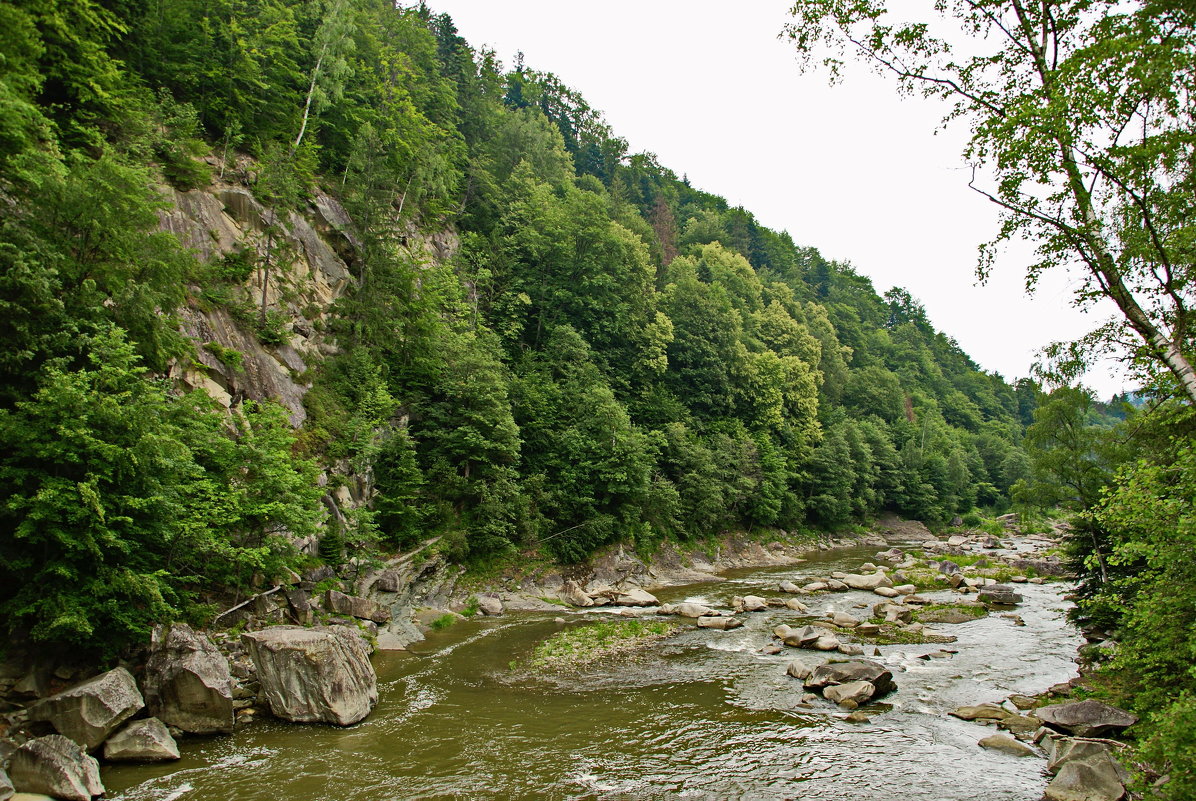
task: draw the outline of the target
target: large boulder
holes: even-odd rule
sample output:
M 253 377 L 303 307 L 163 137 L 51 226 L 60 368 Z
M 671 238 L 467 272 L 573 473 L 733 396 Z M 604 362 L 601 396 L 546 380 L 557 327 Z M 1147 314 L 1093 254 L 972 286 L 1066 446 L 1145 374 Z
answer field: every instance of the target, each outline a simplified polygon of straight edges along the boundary
M 823 696 L 834 703 L 855 706 L 863 705 L 876 694 L 876 687 L 870 682 L 861 680 L 826 687 L 823 691 Z
M 752 595 L 741 597 L 735 596 L 732 601 L 733 608 L 737 611 L 751 612 L 764 611 L 768 608 L 767 600 L 761 597 Z
M 866 575 L 856 574 L 847 574 L 842 580 L 846 585 L 853 589 L 862 590 L 874 590 L 880 587 L 892 587 L 893 583 L 889 577 L 883 572 L 878 572 Z
M 699 604 L 689 602 L 685 602 L 671 607 L 670 613 L 689 618 L 697 618 L 716 615 L 714 610 Z
M 587 607 L 595 605 L 594 599 L 587 593 L 573 580 L 566 580 L 559 592 L 561 599 L 574 606 L 579 607 Z
M 482 614 L 486 616 L 499 616 L 503 614 L 504 608 L 502 601 L 498 598 L 490 596 L 484 596 L 478 599 L 478 607 Z
M 376 674 L 369 660 L 369 650 L 359 635 L 343 626 L 318 627 L 307 629 L 289 626 L 277 626 L 241 635 L 256 666 L 262 690 L 275 716 L 291 722 L 320 722 L 346 726 L 359 722 L 371 712 L 378 699 Z
M 885 666 L 870 660 L 859 659 L 840 662 L 831 662 L 817 667 L 803 685 L 809 690 L 823 691 L 827 687 L 861 681 L 870 682 L 876 689 L 874 697 L 879 697 L 897 689 L 891 673 Z
M 658 605 L 659 601 L 655 596 L 640 588 L 633 588 L 618 595 L 615 599 L 615 604 L 623 606 L 633 606 L 642 607 Z
M 1045 790 L 1044 799 L 1051 801 L 1118 801 L 1125 796 L 1124 782 L 1127 777 L 1124 772 L 1109 754 L 1069 759 L 1057 767 L 1057 773 Z
M 1137 717 L 1116 707 L 1094 700 L 1084 701 L 1046 706 L 1035 710 L 1035 716 L 1051 727 L 1079 737 L 1102 737 L 1116 734 L 1137 722 Z
M 81 745 L 62 735 L 50 735 L 26 742 L 12 755 L 9 768 L 9 776 L 15 789 L 22 793 L 40 793 L 65 801 L 89 801 L 105 792 L 100 777 L 99 765 L 96 759 L 88 755 Z
M 827 631 L 819 627 L 808 625 L 796 630 L 786 625 L 781 625 L 774 630 L 774 634 L 787 646 L 802 648 L 811 648 L 819 638 L 826 635 Z
M 231 733 L 234 725 L 233 684 L 228 662 L 207 637 L 185 624 L 175 623 L 168 628 L 155 630 L 144 681 L 147 705 L 151 714 L 182 731 L 197 734 Z
M 1001 605 L 1013 605 L 1020 604 L 1024 598 L 1011 587 L 1006 585 L 995 584 L 983 587 L 979 592 L 978 597 L 979 602 Z
M 30 720 L 49 722 L 58 733 L 67 737 L 89 750 L 96 748 L 119 726 L 143 708 L 145 704 L 132 675 L 122 666 L 74 686 L 36 704 L 29 710 Z
M 108 739 L 104 745 L 104 759 L 110 761 L 125 761 L 148 762 L 178 760 L 180 756 L 177 745 L 164 723 L 156 718 L 149 718 L 134 721 Z
M 742 620 L 731 616 L 703 616 L 696 619 L 696 623 L 699 628 L 708 628 L 718 630 L 730 630 L 744 626 Z
M 367 598 L 356 596 L 350 596 L 331 589 L 326 591 L 324 605 L 327 610 L 335 614 L 348 616 L 381 624 L 388 623 L 391 619 L 390 610 L 378 603 Z

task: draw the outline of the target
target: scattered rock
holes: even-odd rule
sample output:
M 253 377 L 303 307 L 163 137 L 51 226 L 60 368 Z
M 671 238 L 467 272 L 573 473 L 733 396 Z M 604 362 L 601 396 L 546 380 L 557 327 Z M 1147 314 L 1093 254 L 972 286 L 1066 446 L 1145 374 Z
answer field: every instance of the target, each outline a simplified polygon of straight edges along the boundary
M 998 734 L 986 737 L 978 741 L 979 745 L 985 749 L 998 751 L 1019 757 L 1034 756 L 1035 752 L 1024 744 L 1010 737 Z
M 709 616 L 713 616 L 717 614 L 714 610 L 702 605 L 693 603 L 681 603 L 672 607 L 672 613 L 683 617 L 692 618 L 699 618 Z
M 367 598 L 356 596 L 350 596 L 331 589 L 326 591 L 324 601 L 324 608 L 333 613 L 370 621 L 380 624 L 388 623 L 391 618 L 390 610 L 378 603 Z
M 827 663 L 816 668 L 804 684 L 806 689 L 815 690 L 823 690 L 827 687 L 859 681 L 869 681 L 876 689 L 874 697 L 880 697 L 896 689 L 891 672 L 881 664 L 872 661 L 860 659 L 841 662 Z
M 851 723 L 868 723 L 871 719 L 869 715 L 861 711 L 853 711 L 844 718 L 845 721 Z
M 1137 722 L 1137 717 L 1116 707 L 1094 700 L 1053 705 L 1040 708 L 1034 714 L 1046 724 L 1051 727 L 1079 737 L 1098 737 L 1117 734 Z
M 749 595 L 741 598 L 737 597 L 733 598 L 733 607 L 738 611 L 753 612 L 764 611 L 768 608 L 767 600 L 758 596 Z
M 803 591 L 799 586 L 790 581 L 786 580 L 779 583 L 778 591 L 794 594 L 799 594 Z
M 573 580 L 566 580 L 563 585 L 559 594 L 561 599 L 574 606 L 579 607 L 589 607 L 594 605 L 594 600 L 590 595 L 583 591 L 579 585 Z
M 478 608 L 484 616 L 497 616 L 502 615 L 504 611 L 504 607 L 500 599 L 488 596 L 484 596 L 478 599 Z
M 860 624 L 860 621 L 851 615 L 841 612 L 835 612 L 830 614 L 830 618 L 834 625 L 843 628 L 854 628 Z
M 1012 714 L 999 705 L 988 703 L 979 705 L 959 707 L 949 713 L 952 716 L 965 720 L 1002 720 Z
M 876 694 L 876 687 L 868 681 L 860 680 L 826 687 L 823 691 L 823 697 L 839 705 L 848 700 L 857 706 L 867 702 Z
M 743 621 L 738 618 L 730 616 L 703 616 L 696 619 L 698 628 L 706 628 L 718 630 L 729 630 L 744 626 Z
M 377 702 L 376 674 L 369 660 L 368 648 L 360 636 L 344 627 L 334 626 L 307 629 L 289 626 L 279 626 L 241 635 L 257 668 L 262 690 L 275 717 L 294 722 L 321 722 L 344 726 L 351 725 L 365 718 Z
M 622 593 L 615 597 L 615 601 L 616 605 L 643 607 L 658 605 L 659 603 L 658 599 L 653 595 L 640 588 L 633 588 Z
M 805 659 L 796 659 L 788 663 L 786 670 L 786 674 L 792 677 L 803 680 L 808 678 L 821 663 L 810 662 Z
M 796 599 L 787 599 L 785 602 L 785 607 L 793 611 L 808 612 L 810 608 Z
M 821 651 L 834 651 L 840 648 L 841 644 L 837 637 L 828 634 L 820 637 L 813 643 L 813 649 Z
M 23 793 L 42 793 L 64 801 L 87 801 L 106 792 L 101 782 L 98 762 L 87 754 L 81 745 L 62 735 L 50 735 L 32 740 L 21 746 L 10 758 L 9 777 L 15 789 Z
M 146 699 L 150 714 L 182 731 L 195 734 L 232 733 L 234 723 L 232 697 L 233 685 L 228 662 L 207 636 L 197 633 L 186 624 L 176 623 L 167 628 L 158 627 L 154 632 L 144 680 Z
M 116 728 L 143 708 L 145 704 L 132 675 L 124 667 L 118 667 L 39 702 L 29 709 L 30 720 L 49 722 L 61 734 L 90 750 L 100 745 Z
M 881 628 L 878 624 L 867 622 L 858 625 L 855 629 L 854 633 L 861 636 L 870 637 L 879 635 Z
M 868 575 L 854 574 L 848 574 L 843 577 L 842 582 L 852 589 L 861 590 L 874 590 L 880 587 L 892 587 L 892 580 L 884 572 L 877 572 Z
M 899 596 L 900 594 L 894 587 L 878 587 L 872 591 L 878 595 L 887 598 L 894 598 Z
M 148 718 L 134 721 L 107 740 L 104 745 L 104 759 L 111 761 L 126 761 L 149 762 L 178 760 L 180 756 L 177 745 L 164 723 L 156 718 Z
M 1003 605 L 1013 605 L 1020 604 L 1024 598 L 1010 587 L 1005 585 L 995 584 L 982 587 L 978 596 L 979 601 L 990 604 Z
M 956 563 L 950 560 L 945 560 L 939 563 L 938 570 L 945 575 L 962 574 L 962 568 Z

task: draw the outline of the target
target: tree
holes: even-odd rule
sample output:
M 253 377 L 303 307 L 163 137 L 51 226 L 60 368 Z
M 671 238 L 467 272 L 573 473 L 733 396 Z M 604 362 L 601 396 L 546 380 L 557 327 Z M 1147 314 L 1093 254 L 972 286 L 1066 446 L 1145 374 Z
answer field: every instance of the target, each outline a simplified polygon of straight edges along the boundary
M 1007 239 L 1024 238 L 1037 242 L 1037 261 L 1027 269 L 1027 288 L 1032 289 L 1041 271 L 1079 264 L 1085 273 L 1076 298 L 1081 305 L 1103 297 L 1113 300 L 1121 315 L 1078 342 L 1046 349 L 1067 375 L 1079 373 L 1094 354 L 1128 347 L 1141 367 L 1166 367 L 1188 398 L 1196 402 L 1196 373 L 1192 365 L 1192 220 L 1196 211 L 1196 55 L 1196 14 L 1190 4 L 1166 0 L 940 0 L 924 20 L 899 21 L 882 0 L 801 0 L 786 31 L 807 61 L 818 53 L 835 76 L 849 50 L 884 73 L 895 75 L 901 91 L 943 98 L 954 104 L 945 121 L 964 119 L 972 126 L 965 157 L 991 174 L 992 185 L 983 186 L 975 169 L 970 186 L 1001 208 L 1002 225 L 996 241 L 981 248 L 979 276 L 986 277 L 992 265 L 992 246 Z M 960 36 L 940 39 L 938 32 L 954 26 Z

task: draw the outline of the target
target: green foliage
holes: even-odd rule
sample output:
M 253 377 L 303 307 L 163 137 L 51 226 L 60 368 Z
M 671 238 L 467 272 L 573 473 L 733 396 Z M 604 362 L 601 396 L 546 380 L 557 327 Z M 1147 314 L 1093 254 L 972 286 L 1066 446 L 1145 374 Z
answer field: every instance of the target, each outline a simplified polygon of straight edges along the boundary
M 203 395 L 175 398 L 145 376 L 132 347 L 115 329 L 81 340 L 82 367 L 75 367 L 64 357 L 47 363 L 33 396 L 0 413 L 3 491 L 0 509 L 6 535 L 0 539 L 4 578 L 0 604 L 12 633 L 24 633 L 48 645 L 111 653 L 146 637 L 153 622 L 190 612 L 211 582 L 246 587 L 255 573 L 278 574 L 292 557 L 282 533 L 310 534 L 318 517 L 313 465 L 293 460 L 288 448 L 293 438 L 282 414 L 267 407 L 248 407 L 233 433 Z

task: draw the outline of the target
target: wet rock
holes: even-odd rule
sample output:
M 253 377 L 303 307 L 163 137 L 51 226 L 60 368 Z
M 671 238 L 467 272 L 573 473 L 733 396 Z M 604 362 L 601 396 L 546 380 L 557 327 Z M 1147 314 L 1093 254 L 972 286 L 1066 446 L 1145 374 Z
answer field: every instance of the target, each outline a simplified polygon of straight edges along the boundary
M 894 598 L 899 596 L 900 594 L 894 587 L 878 587 L 872 591 L 877 595 L 887 598 Z
M 741 598 L 737 596 L 733 598 L 732 605 L 736 611 L 752 612 L 763 611 L 767 610 L 767 600 L 758 596 L 749 595 Z
M 1077 759 L 1065 761 L 1044 792 L 1044 799 L 1051 801 L 1118 801 L 1125 796 L 1125 788 L 1123 782 L 1123 775 L 1110 757 L 1099 759 Z
M 1003 735 L 991 735 L 978 741 L 978 745 L 988 750 L 994 750 L 1009 754 L 1013 756 L 1022 757 L 1034 756 L 1035 751 L 1024 744 L 1010 737 Z
M 49 722 L 57 732 L 73 740 L 89 750 L 94 749 L 104 741 L 110 733 L 143 708 L 145 704 L 132 675 L 125 668 L 121 667 L 102 674 L 37 703 L 29 711 L 30 720 Z
M 1117 734 L 1137 722 L 1137 717 L 1116 707 L 1094 700 L 1087 700 L 1078 702 L 1046 706 L 1035 711 L 1035 715 L 1046 724 L 1051 727 L 1079 737 L 1099 737 Z
M 996 584 L 985 586 L 981 589 L 978 595 L 978 599 L 984 603 L 1002 605 L 1013 605 L 1020 604 L 1024 598 L 1010 587 L 1006 585 Z
M 845 582 L 835 579 L 831 579 L 826 582 L 828 590 L 834 592 L 842 592 L 846 591 L 850 588 Z
M 805 682 L 805 689 L 823 690 L 827 687 L 859 681 L 869 681 L 876 689 L 875 697 L 880 697 L 896 689 L 891 672 L 881 664 L 868 660 L 861 659 L 829 663 L 819 666 Z
M 809 610 L 808 606 L 796 599 L 787 599 L 785 602 L 785 607 L 793 611 L 808 612 Z
M 655 596 L 642 589 L 637 588 L 633 588 L 616 596 L 615 601 L 616 605 L 642 607 L 658 605 L 659 601 Z
M 865 713 L 860 711 L 853 711 L 844 718 L 845 722 L 854 723 L 870 723 L 871 717 Z
M 482 596 L 478 602 L 478 607 L 482 614 L 488 616 L 498 616 L 503 614 L 504 610 L 502 602 L 497 598 L 489 596 Z
M 712 616 L 717 614 L 714 610 L 702 605 L 688 602 L 675 605 L 672 608 L 672 613 L 682 617 L 693 618 Z
M 773 633 L 787 646 L 802 648 L 811 648 L 819 638 L 826 635 L 826 631 L 818 627 L 806 625 L 797 630 L 784 625 L 776 628 Z
M 834 651 L 839 649 L 841 644 L 837 637 L 828 634 L 820 637 L 815 641 L 811 647 L 815 650 L 824 651 Z
M 1032 709 L 1037 702 L 1034 697 L 1018 694 L 1010 695 L 1007 700 L 1019 710 L 1025 710 Z
M 1036 731 L 1041 727 L 1042 723 L 1037 717 L 1031 716 L 1010 714 L 1009 716 L 1002 719 L 998 722 L 998 726 L 1016 735 L 1026 735 L 1031 734 Z
M 697 617 L 697 626 L 700 628 L 706 628 L 718 630 L 731 630 L 743 626 L 743 621 L 735 617 L 727 616 L 710 617 L 710 616 Z
M 860 590 L 874 590 L 880 587 L 892 587 L 892 580 L 884 572 L 877 572 L 868 575 L 856 574 L 849 574 L 843 577 L 842 581 L 850 588 Z
M 947 714 L 967 721 L 980 720 L 1002 720 L 1012 714 L 999 705 L 988 703 L 985 704 L 959 707 Z
M 763 646 L 760 650 L 761 653 L 767 655 L 776 655 L 783 652 L 783 647 L 772 644 Z
M 827 591 L 829 587 L 827 583 L 822 581 L 815 581 L 806 584 L 801 588 L 803 592 L 808 593 Z
M 593 598 L 588 594 L 573 580 L 566 580 L 562 586 L 559 594 L 561 599 L 574 606 L 579 607 L 588 607 L 593 606 L 595 602 Z
M 837 649 L 839 653 L 848 656 L 860 656 L 864 655 L 864 649 L 859 645 L 847 643 L 840 643 Z
M 335 626 L 306 629 L 288 626 L 279 626 L 241 635 L 256 665 L 263 692 L 275 717 L 294 722 L 321 722 L 344 726 L 351 725 L 365 718 L 378 701 L 375 671 L 369 661 L 369 650 L 360 636 L 344 627 Z
M 134 721 L 108 739 L 104 745 L 104 759 L 111 761 L 126 761 L 149 762 L 178 760 L 180 756 L 177 745 L 164 723 L 156 718 L 150 718 Z
M 231 733 L 233 729 L 232 681 L 229 663 L 207 636 L 196 632 L 186 624 L 176 623 L 167 628 L 158 627 L 154 633 L 144 679 L 147 705 L 151 714 L 167 724 L 185 732 L 198 734 Z
M 867 702 L 876 694 L 876 688 L 871 682 L 860 680 L 826 687 L 823 691 L 823 697 L 837 704 L 842 704 L 846 701 L 850 701 L 853 705 L 857 706 Z
M 65 801 L 87 801 L 105 792 L 100 777 L 99 764 L 77 743 L 62 735 L 50 735 L 26 742 L 12 755 L 9 768 L 9 777 L 15 789 L 22 793 L 41 793 Z
M 837 626 L 843 628 L 854 628 L 860 624 L 860 621 L 851 615 L 841 612 L 835 612 L 830 615 L 831 622 Z
M 800 658 L 791 661 L 787 666 L 786 671 L 787 675 L 802 680 L 807 679 L 822 662 Z
M 367 598 L 356 596 L 350 596 L 335 590 L 327 590 L 324 599 L 324 608 L 334 614 L 343 615 L 380 624 L 388 623 L 391 618 L 390 610 L 378 603 Z
M 778 587 L 779 591 L 794 594 L 799 594 L 803 591 L 799 586 L 790 581 L 781 581 Z

